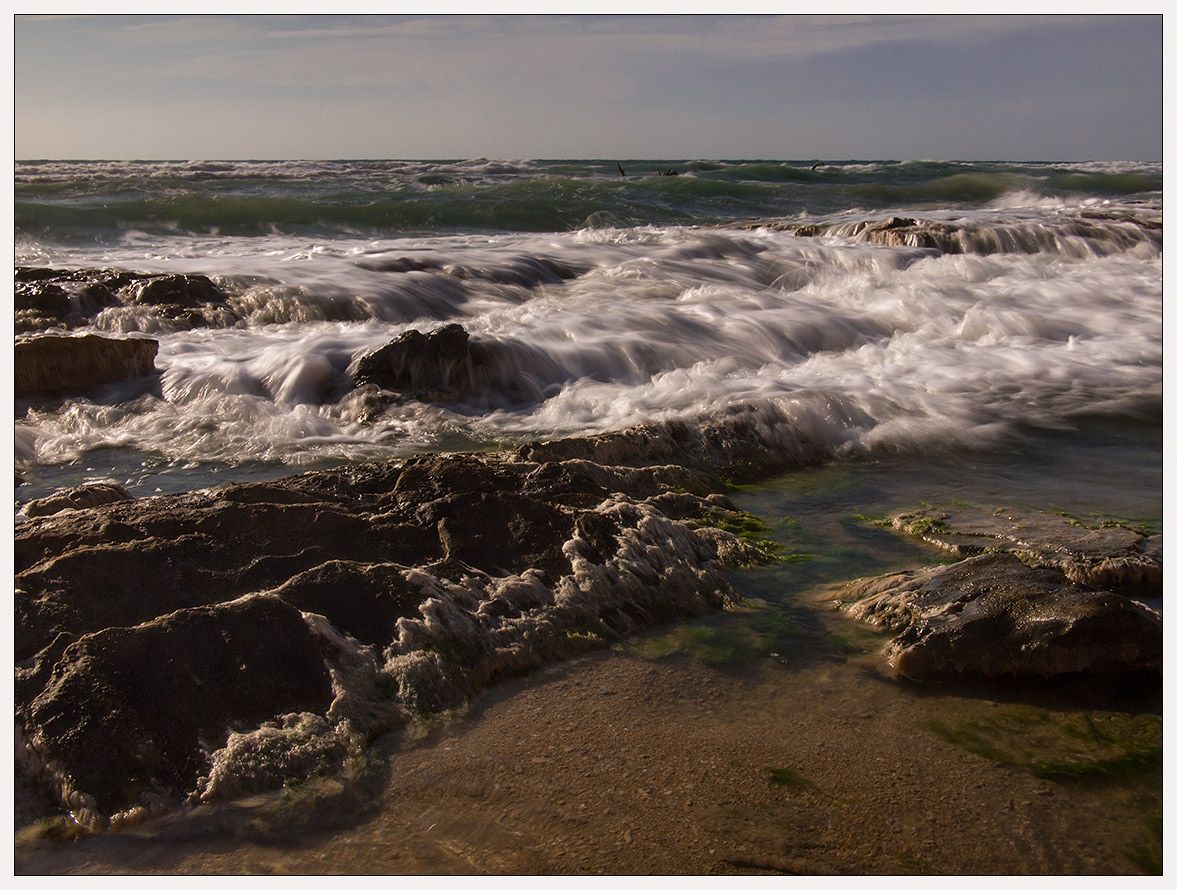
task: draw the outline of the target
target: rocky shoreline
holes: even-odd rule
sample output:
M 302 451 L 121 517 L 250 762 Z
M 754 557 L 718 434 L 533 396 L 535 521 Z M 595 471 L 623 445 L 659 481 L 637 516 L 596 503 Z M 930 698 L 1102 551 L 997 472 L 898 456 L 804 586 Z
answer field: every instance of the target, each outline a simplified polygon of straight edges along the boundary
M 729 606 L 735 598 L 722 567 L 764 562 L 764 551 L 725 529 L 741 522 L 717 477 L 687 467 L 704 463 L 726 475 L 747 475 L 753 452 L 779 466 L 776 438 L 788 435 L 785 419 L 748 407 L 694 429 L 674 424 L 578 442 L 577 449 L 609 456 L 609 463 L 543 454 L 574 447 L 537 444 L 510 453 L 437 455 L 171 496 L 131 499 L 112 492 L 86 501 L 84 491 L 29 505 L 30 518 L 16 527 L 16 688 L 24 767 L 49 781 L 76 820 L 94 828 L 134 821 L 181 804 L 238 796 L 335 769 L 367 740 L 420 716 L 458 706 L 493 682 L 622 638 L 636 629 Z M 669 450 L 684 460 L 676 464 L 653 460 Z
M 16 696 L 21 770 L 50 787 L 74 820 L 90 829 L 125 826 L 181 806 L 235 798 L 335 772 L 382 734 L 466 703 L 494 683 L 626 638 L 635 631 L 737 605 L 725 568 L 771 563 L 767 550 L 734 533 L 746 520 L 723 493 L 725 480 L 761 477 L 821 456 L 805 450 L 785 419 L 760 406 L 747 406 L 707 422 L 648 426 L 618 434 L 528 446 L 506 453 L 434 455 L 169 496 L 135 499 L 118 492 L 73 492 L 29 507 L 31 518 L 16 527 Z M 1160 666 L 1161 616 L 1133 599 L 1072 580 L 1055 568 L 1031 568 L 1013 554 L 990 553 L 948 566 L 858 582 L 838 592 L 852 616 L 901 631 L 891 647 L 891 664 L 900 675 L 1047 676 L 1080 672 L 1133 671 L 1152 677 Z M 1159 596 L 1159 543 L 1117 526 L 1080 535 L 1086 555 L 1137 566 L 1123 577 Z M 946 515 L 898 518 L 899 529 L 953 535 Z M 1060 552 L 1065 540 L 1029 541 L 1023 520 L 1017 550 Z M 962 521 L 959 537 L 980 534 Z
M 742 608 L 729 570 L 773 563 L 773 549 L 745 532 L 756 523 L 730 499 L 731 485 L 757 482 L 832 457 L 771 403 L 748 403 L 715 415 L 485 453 L 441 453 L 173 495 L 139 498 L 114 485 L 89 485 L 28 503 L 15 532 L 15 692 L 19 828 L 59 811 L 82 830 L 97 833 L 340 775 L 393 735 L 474 703 L 488 691 L 667 624 Z M 896 635 L 883 654 L 896 679 L 1017 682 L 1027 677 L 1131 675 L 1140 686 L 1159 688 L 1161 660 L 1161 537 L 1113 523 L 1091 528 L 1061 516 L 974 507 L 889 516 L 881 525 L 941 549 L 954 563 L 843 584 L 827 598 L 848 616 Z M 154 372 L 155 341 L 68 334 L 149 307 L 164 327 L 232 324 L 232 299 L 203 276 L 155 276 L 18 269 L 17 330 L 36 335 L 18 342 L 18 393 L 53 393 Z M 380 406 L 399 401 L 454 401 L 482 388 L 503 390 L 492 348 L 454 324 L 426 334 L 413 330 L 351 364 L 345 397 Z M 908 237 L 906 221 L 891 221 L 878 237 Z

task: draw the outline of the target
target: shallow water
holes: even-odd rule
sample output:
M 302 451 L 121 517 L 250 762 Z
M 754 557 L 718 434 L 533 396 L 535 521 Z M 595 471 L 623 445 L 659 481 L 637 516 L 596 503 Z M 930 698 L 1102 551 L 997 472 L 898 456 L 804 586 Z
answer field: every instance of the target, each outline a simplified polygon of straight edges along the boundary
M 104 873 L 711 873 L 738 874 L 804 873 L 1152 873 L 1160 864 L 1160 696 L 1118 681 L 914 684 L 894 681 L 880 653 L 890 636 L 841 616 L 821 597 L 833 583 L 940 560 L 937 550 L 876 527 L 870 520 L 924 504 L 974 503 L 1069 511 L 1078 517 L 1131 519 L 1161 531 L 1160 444 L 1152 429 L 1093 425 L 1067 435 L 1024 439 L 1017 451 L 894 454 L 806 468 L 731 493 L 738 506 L 759 515 L 786 555 L 782 565 L 734 573 L 745 608 L 640 635 L 607 652 L 490 690 L 460 713 L 381 739 L 363 756 L 359 773 L 229 805 L 211 807 L 61 849 L 26 839 L 18 843 L 18 869 Z
M 925 506 L 948 508 L 962 503 L 1068 514 L 1086 522 L 1112 518 L 1147 525 L 1156 535 L 1163 532 L 1162 444 L 1154 429 L 1144 426 L 1092 424 L 1067 433 L 1027 437 L 1004 451 L 945 450 L 938 453 L 896 454 L 833 463 L 790 473 L 734 495 L 738 506 L 765 519 L 771 536 L 799 555 L 814 555 L 814 560 L 789 566 L 801 585 L 881 572 L 887 561 L 915 557 L 921 552 L 891 533 L 875 527 L 871 521 Z
M 464 711 L 377 741 L 346 776 L 290 787 L 279 793 L 179 814 L 126 831 L 59 846 L 22 834 L 17 845 L 17 873 L 352 874 L 1149 874 L 1160 869 L 1160 703 L 1097 683 L 915 685 L 892 680 L 879 653 L 887 637 L 831 611 L 815 587 L 786 583 L 770 605 L 651 631 L 616 647 L 489 690 Z M 800 566 L 789 565 L 740 574 L 738 582 L 749 596 L 760 596 Z M 896 565 L 917 555 L 897 540 L 889 546 L 877 541 L 880 562 Z M 1138 754 L 1142 763 L 1106 776 L 1098 765 Z

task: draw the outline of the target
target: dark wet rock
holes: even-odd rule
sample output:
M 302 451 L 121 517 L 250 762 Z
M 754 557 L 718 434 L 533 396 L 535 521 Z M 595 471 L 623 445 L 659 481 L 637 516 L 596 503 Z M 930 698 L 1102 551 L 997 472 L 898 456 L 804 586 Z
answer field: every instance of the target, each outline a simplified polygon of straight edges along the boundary
M 185 309 L 198 308 L 208 304 L 225 303 L 229 296 L 204 275 L 170 275 L 145 278 L 127 286 L 122 291 L 122 301 L 129 304 L 138 304 Z
M 325 616 L 334 627 L 363 644 L 374 645 L 385 644 L 396 637 L 396 623 L 399 619 L 417 615 L 421 600 L 419 588 L 406 580 L 403 566 L 392 563 L 365 563 L 352 560 L 332 559 L 301 572 L 273 590 L 275 594 L 302 611 Z
M 371 271 L 386 272 L 434 271 L 442 267 L 441 261 L 432 259 L 423 259 L 415 257 L 396 257 L 391 258 L 363 260 L 356 263 L 358 267 Z
M 376 392 L 390 392 L 424 402 L 454 402 L 474 395 L 493 405 L 543 400 L 543 386 L 567 381 L 571 375 L 540 350 L 508 339 L 473 339 L 461 325 L 450 324 L 428 333 L 413 329 L 404 332 L 386 345 L 359 357 L 348 371 L 356 390 L 375 388 Z M 371 395 L 364 397 L 375 409 L 378 399 Z
M 171 275 L 154 278 L 148 278 L 128 286 L 125 290 L 126 302 L 153 305 L 172 305 L 190 308 L 212 302 L 224 302 L 227 296 L 204 275 Z
M 174 612 L 134 627 L 112 627 L 80 637 L 65 647 L 44 689 L 30 701 L 18 702 L 30 749 L 45 764 L 55 764 L 60 795 L 92 820 L 135 807 L 174 801 L 184 789 L 193 788 L 209 769 L 205 749 L 222 747 L 232 729 L 242 726 L 255 727 L 282 714 L 326 710 L 333 697 L 330 675 L 318 639 L 297 610 L 275 596 L 257 595 L 230 602 Z
M 228 295 L 204 275 L 170 275 L 147 277 L 124 287 L 118 294 L 119 301 L 126 307 L 150 307 L 153 316 L 166 320 L 182 327 L 224 327 L 237 322 L 238 316 L 228 304 Z
M 898 515 L 890 520 L 892 527 L 905 534 L 916 536 L 958 557 L 996 551 L 1011 552 L 1028 564 L 1058 569 L 1074 582 L 1145 597 L 1161 597 L 1162 555 L 1161 536 L 1152 534 L 1149 529 L 1111 520 L 1086 523 L 1068 515 L 1011 509 L 963 506 L 947 509 L 923 509 Z
M 1160 614 L 1142 604 L 1117 594 L 1074 583 L 1058 570 L 1027 566 L 1011 553 L 980 554 L 953 565 L 891 574 L 852 583 L 837 593 L 852 617 L 900 632 L 887 649 L 889 660 L 896 673 L 916 680 L 943 673 L 1009 677 L 1156 670 L 1161 666 L 1162 630 Z
M 68 293 L 60 285 L 49 282 L 36 281 L 34 282 L 17 282 L 14 293 L 16 332 L 20 333 L 29 331 L 42 330 L 61 323 L 70 312 L 70 302 Z
M 492 682 L 601 645 L 651 624 L 721 608 L 735 599 L 719 554 L 738 554 L 745 542 L 718 528 L 731 506 L 706 478 L 680 465 L 608 466 L 579 459 L 541 462 L 519 454 L 440 455 L 298 475 L 279 480 L 71 509 L 19 522 L 14 538 L 16 694 L 22 763 L 50 784 L 86 824 L 125 823 L 181 799 L 210 802 L 332 769 L 371 738 L 419 715 L 460 705 Z
M 235 323 L 239 318 L 229 303 L 229 295 L 205 275 L 156 275 L 109 270 L 60 270 L 18 266 L 15 271 L 15 318 L 17 333 L 41 331 L 58 328 L 73 329 L 93 324 L 102 312 L 145 314 L 179 327 L 223 326 Z
M 113 338 L 94 335 L 76 336 L 42 335 L 16 341 L 14 355 L 14 388 L 17 395 L 78 389 L 129 378 L 145 376 L 155 372 L 154 360 L 158 350 L 158 341 L 144 338 Z
M 467 366 L 470 361 L 469 334 L 459 324 L 450 324 L 428 334 L 415 330 L 406 331 L 383 347 L 360 357 L 352 374 L 355 386 L 374 384 L 383 389 L 405 391 L 461 391 L 470 389 L 470 373 Z
M 32 500 L 25 505 L 23 513 L 28 517 L 47 516 L 66 510 L 78 510 L 121 501 L 133 500 L 132 496 L 121 486 L 114 483 L 91 483 L 60 491 L 48 497 Z

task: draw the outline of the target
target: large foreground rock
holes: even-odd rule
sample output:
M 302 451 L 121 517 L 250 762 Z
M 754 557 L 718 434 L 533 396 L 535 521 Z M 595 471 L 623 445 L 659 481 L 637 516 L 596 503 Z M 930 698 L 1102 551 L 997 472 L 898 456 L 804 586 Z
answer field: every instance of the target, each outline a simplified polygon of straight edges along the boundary
M 849 584 L 837 594 L 850 616 L 900 632 L 886 651 L 892 666 L 901 676 L 919 680 L 935 674 L 970 674 L 991 677 L 1155 670 L 1161 666 L 1163 632 L 1159 613 L 1123 596 L 1072 582 L 1058 569 L 1029 567 L 1009 552 L 976 556 L 950 566 L 894 573 Z
M 721 608 L 735 599 L 719 553 L 743 563 L 765 559 L 755 547 L 716 527 L 734 508 L 708 478 L 680 465 L 611 466 L 579 458 L 536 461 L 525 452 L 494 455 L 440 455 L 305 474 L 276 481 L 68 509 L 18 524 L 15 536 L 15 656 L 19 756 L 86 825 L 119 823 L 185 800 L 209 801 L 256 791 L 333 768 L 372 737 L 422 715 L 459 705 L 492 682 L 608 642 L 651 624 Z
M 154 360 L 158 351 L 158 341 L 144 338 L 111 338 L 94 335 L 78 336 L 44 335 L 16 341 L 14 356 L 14 388 L 17 395 L 78 389 L 124 379 L 145 376 L 155 372 Z
M 178 788 L 193 788 L 208 771 L 206 749 L 223 747 L 233 727 L 254 727 L 280 713 L 326 710 L 333 699 L 331 677 L 324 660 L 321 641 L 296 609 L 275 596 L 259 594 L 220 604 L 183 610 L 134 626 L 116 626 L 81 636 L 64 646 L 43 689 L 25 707 L 29 748 L 50 758 L 61 796 L 77 810 L 111 813 L 166 804 Z

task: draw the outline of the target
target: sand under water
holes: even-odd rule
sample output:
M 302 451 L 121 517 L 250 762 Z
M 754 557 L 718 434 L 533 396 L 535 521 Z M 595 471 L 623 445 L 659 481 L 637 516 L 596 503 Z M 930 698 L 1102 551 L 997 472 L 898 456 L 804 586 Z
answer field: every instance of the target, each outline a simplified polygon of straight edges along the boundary
M 63 822 L 18 832 L 15 869 L 21 874 L 843 874 L 1151 874 L 1161 872 L 1161 709 L 1159 682 L 1126 677 L 916 684 L 895 678 L 881 653 L 889 635 L 851 620 L 833 606 L 829 593 L 850 576 L 933 562 L 940 557 L 929 548 L 874 526 L 864 514 L 884 512 L 908 494 L 918 474 L 930 498 L 1021 494 L 1028 505 L 1072 492 L 1102 439 L 1047 470 L 1051 450 L 1024 456 L 1019 473 L 977 454 L 934 463 L 893 459 L 798 471 L 736 494 L 741 506 L 758 510 L 783 554 L 779 565 L 734 574 L 745 603 L 737 610 L 653 630 L 612 647 L 494 687 L 465 708 L 380 739 L 342 775 L 288 787 L 279 793 L 177 813 L 124 831 L 73 839 Z M 1141 516 L 1149 504 L 1096 485 L 1084 496 Z M 1143 473 L 1149 463 L 1121 441 Z
M 1160 763 L 1117 774 L 1051 772 L 1035 758 L 1055 756 L 1063 764 L 1122 754 L 1108 738 L 1129 736 L 1159 746 L 1160 719 L 1146 700 L 1126 714 L 1121 701 L 1109 710 L 1093 689 L 910 689 L 891 681 L 868 639 L 842 627 L 847 644 L 838 651 L 761 654 L 728 662 L 700 642 L 724 633 L 723 619 L 640 640 L 495 688 L 462 713 L 378 743 L 348 778 L 323 780 L 276 795 L 183 813 L 125 831 L 67 843 L 17 840 L 17 874 L 1149 874 L 1160 870 Z M 1051 740 L 1071 739 L 1076 752 L 1068 758 Z

